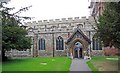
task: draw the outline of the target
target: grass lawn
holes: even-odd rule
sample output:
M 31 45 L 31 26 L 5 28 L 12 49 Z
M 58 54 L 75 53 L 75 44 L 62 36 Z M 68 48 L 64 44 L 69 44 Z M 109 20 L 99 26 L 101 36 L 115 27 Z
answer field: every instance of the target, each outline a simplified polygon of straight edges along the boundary
M 104 56 L 94 56 L 94 58 L 93 56 L 91 60 L 87 62 L 88 66 L 90 67 L 92 71 L 95 71 L 92 73 L 100 73 L 97 71 L 118 71 L 118 57 Z
M 71 63 L 71 59 L 66 57 L 53 57 L 55 58 L 51 57 L 47 57 L 43 58 L 39 57 L 40 58 L 33 58 L 19 59 L 13 59 L 9 61 L 5 62 L 3 62 L 2 66 L 2 70 L 5 71 L 69 71 L 69 70 Z
M 2 72 L 2 63 L 0 61 L 0 72 Z

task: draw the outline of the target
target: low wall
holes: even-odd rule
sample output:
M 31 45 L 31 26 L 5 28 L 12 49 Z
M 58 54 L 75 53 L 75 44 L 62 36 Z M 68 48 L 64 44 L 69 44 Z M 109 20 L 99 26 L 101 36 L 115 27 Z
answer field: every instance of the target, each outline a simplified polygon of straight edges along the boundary
M 9 50 L 11 51 L 6 51 L 5 55 L 8 57 L 32 57 L 31 52 L 29 50 L 23 51 L 13 50 Z
M 103 50 L 92 50 L 91 55 L 94 56 L 103 56 L 104 54 Z
M 103 51 L 105 56 L 115 56 L 119 55 L 118 50 L 117 48 L 113 47 L 105 47 Z
M 53 56 L 53 52 L 40 51 L 39 52 L 38 56 L 41 57 L 52 57 Z M 67 56 L 67 53 L 64 51 L 55 51 L 54 54 L 54 56 Z

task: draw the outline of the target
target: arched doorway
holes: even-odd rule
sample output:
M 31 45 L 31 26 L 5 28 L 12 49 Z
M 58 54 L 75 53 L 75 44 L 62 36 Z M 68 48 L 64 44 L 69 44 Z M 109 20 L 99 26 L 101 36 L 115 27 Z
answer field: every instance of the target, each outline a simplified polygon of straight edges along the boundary
M 82 58 L 82 44 L 81 43 L 77 41 L 74 45 L 75 46 L 74 49 L 74 58 Z
M 71 58 L 83 58 L 86 54 L 87 50 L 89 50 L 89 46 L 91 42 L 91 40 L 85 35 L 84 34 L 79 28 L 76 28 L 72 35 L 70 36 L 66 42 L 66 44 L 68 49 L 68 53 Z M 78 46 L 80 47 L 78 47 L 74 44 L 78 43 L 82 44 Z

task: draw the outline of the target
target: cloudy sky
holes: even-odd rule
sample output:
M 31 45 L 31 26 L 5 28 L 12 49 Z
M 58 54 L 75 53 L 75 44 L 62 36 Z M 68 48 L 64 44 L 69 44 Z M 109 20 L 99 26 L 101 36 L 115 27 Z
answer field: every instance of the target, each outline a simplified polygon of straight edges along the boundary
M 91 4 L 87 1 L 89 0 L 11 0 L 11 3 L 10 1 L 8 6 L 11 7 L 15 7 L 17 11 L 20 7 L 21 8 L 27 6 L 33 5 L 32 6 L 27 12 L 22 12 L 22 14 L 20 15 L 27 16 L 35 17 L 34 20 L 40 20 L 53 19 L 66 18 L 70 17 L 74 17 L 89 16 L 90 14 L 90 9 L 89 11 L 88 6 Z

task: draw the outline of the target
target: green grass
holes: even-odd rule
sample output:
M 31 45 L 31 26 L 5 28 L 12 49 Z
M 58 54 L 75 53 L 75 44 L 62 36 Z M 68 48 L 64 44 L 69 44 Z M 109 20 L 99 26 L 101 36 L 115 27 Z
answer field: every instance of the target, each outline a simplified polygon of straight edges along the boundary
M 105 58 L 117 58 L 119 57 L 106 56 L 95 56 L 93 57 L 92 58 L 92 59 L 86 62 L 93 72 L 94 73 L 100 73 L 97 67 L 95 67 L 94 63 L 97 62 L 109 62 L 107 61 L 114 62 L 118 62 L 118 60 L 109 60 Z
M 117 60 L 109 60 L 105 58 L 117 58 L 119 57 L 111 56 L 94 56 L 93 58 L 92 56 L 92 61 L 119 61 Z
M 98 69 L 94 67 L 93 63 L 90 62 L 92 61 L 88 61 L 86 62 L 88 65 L 92 70 L 93 71 L 98 71 Z
M 0 61 L 0 72 L 2 72 L 2 63 Z
M 3 62 L 3 66 L 2 67 L 3 71 L 69 71 L 70 66 L 71 62 L 71 59 L 66 57 L 53 57 L 55 58 L 51 57 L 46 57 L 48 58 L 34 58 L 20 59 L 13 59 L 9 61 L 5 62 Z M 47 65 L 43 65 L 40 63 L 47 63 Z

